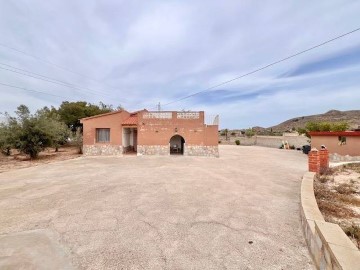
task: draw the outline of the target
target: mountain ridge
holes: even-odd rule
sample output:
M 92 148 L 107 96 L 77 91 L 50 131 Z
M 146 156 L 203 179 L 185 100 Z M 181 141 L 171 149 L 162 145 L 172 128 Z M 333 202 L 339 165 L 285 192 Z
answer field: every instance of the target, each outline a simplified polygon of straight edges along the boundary
M 360 110 L 353 110 L 343 111 L 332 109 L 322 114 L 318 114 L 305 116 L 301 116 L 290 119 L 276 125 L 266 128 L 271 130 L 275 132 L 283 132 L 292 130 L 300 128 L 304 128 L 307 122 L 346 122 L 350 125 L 350 129 L 356 129 L 360 127 Z

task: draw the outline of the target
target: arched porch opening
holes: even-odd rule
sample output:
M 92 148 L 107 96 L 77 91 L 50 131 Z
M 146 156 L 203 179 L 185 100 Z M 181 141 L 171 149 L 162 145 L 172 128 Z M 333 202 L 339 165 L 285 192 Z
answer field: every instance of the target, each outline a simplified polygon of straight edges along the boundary
M 182 136 L 178 135 L 173 135 L 175 136 L 172 136 L 169 143 L 170 145 L 170 154 L 173 155 L 183 155 L 184 153 L 184 148 L 185 140 Z

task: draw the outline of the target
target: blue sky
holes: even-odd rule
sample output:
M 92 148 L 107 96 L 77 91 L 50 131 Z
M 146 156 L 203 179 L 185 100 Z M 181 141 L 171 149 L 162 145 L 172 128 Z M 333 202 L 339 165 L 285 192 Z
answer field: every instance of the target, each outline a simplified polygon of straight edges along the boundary
M 70 1 L 31 1 L 20 0 L 16 1 L 2 1 L 0 5 L 0 43 L 28 53 L 72 71 L 68 72 L 28 56 L 0 46 L 0 67 L 5 68 L 4 64 L 27 70 L 76 85 L 88 90 L 76 90 L 24 76 L 0 69 L 0 83 L 8 84 L 54 94 L 65 98 L 44 95 L 0 85 L 0 111 L 14 111 L 19 104 L 26 104 L 33 110 L 46 106 L 58 106 L 62 100 L 84 100 L 94 103 L 101 101 L 116 106 L 120 104 L 130 110 L 155 107 L 158 102 L 163 104 L 223 82 L 354 29 L 360 27 L 360 1 L 354 1 L 140 1 L 96 0 Z M 219 114 L 222 128 L 245 128 L 253 126 L 270 126 L 293 117 L 326 112 L 331 109 L 346 110 L 360 109 L 360 31 L 280 64 L 188 99 L 163 107 L 164 110 L 205 110 L 210 117 Z

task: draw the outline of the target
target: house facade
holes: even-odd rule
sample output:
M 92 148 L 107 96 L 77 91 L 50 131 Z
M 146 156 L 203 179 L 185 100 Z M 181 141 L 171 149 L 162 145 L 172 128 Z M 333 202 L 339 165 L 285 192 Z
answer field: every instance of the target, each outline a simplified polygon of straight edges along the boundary
M 218 116 L 211 125 L 205 124 L 205 115 L 203 111 L 195 112 L 161 111 L 150 111 L 144 110 L 132 113 L 125 110 L 120 111 L 112 112 L 81 119 L 80 121 L 83 125 L 83 149 L 84 155 L 120 155 L 127 154 L 148 155 L 166 155 L 209 156 L 218 157 Z
M 311 147 L 314 148 L 320 149 L 321 145 L 325 145 L 328 150 L 330 154 L 335 154 L 343 156 L 360 156 L 360 131 L 345 131 L 341 132 L 308 132 L 311 137 Z

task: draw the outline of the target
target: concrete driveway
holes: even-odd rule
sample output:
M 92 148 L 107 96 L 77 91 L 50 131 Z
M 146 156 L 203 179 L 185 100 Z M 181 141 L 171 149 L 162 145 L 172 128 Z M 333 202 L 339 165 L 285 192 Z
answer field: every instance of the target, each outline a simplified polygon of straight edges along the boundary
M 177 156 L 165 157 L 142 156 L 81 158 L 13 171 L 0 174 L 0 268 L 18 269 L 23 266 L 27 269 L 105 269 L 312 269 L 312 265 L 300 226 L 299 211 L 299 197 L 301 177 L 306 170 L 306 156 L 296 151 L 256 147 L 220 146 L 220 158 L 188 157 Z

